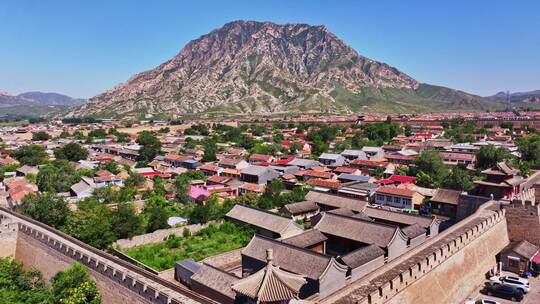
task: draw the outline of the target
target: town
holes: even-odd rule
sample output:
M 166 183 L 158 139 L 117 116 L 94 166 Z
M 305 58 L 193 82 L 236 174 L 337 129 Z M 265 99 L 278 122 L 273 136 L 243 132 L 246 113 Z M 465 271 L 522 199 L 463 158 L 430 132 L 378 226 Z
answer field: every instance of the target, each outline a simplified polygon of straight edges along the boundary
M 540 221 L 538 205 L 540 198 L 540 136 L 536 132 L 537 113 L 493 113 L 474 114 L 426 114 L 415 117 L 391 116 L 323 117 L 242 121 L 174 120 L 65 119 L 2 126 L 0 156 L 2 229 L 1 240 L 5 244 L 26 230 L 12 226 L 27 219 L 73 238 L 91 250 L 98 250 L 112 260 L 123 261 L 179 290 L 208 303 L 352 303 L 425 303 L 411 297 L 419 281 L 448 276 L 443 265 L 454 265 L 460 252 L 475 251 L 473 264 L 447 293 L 434 289 L 440 302 L 451 303 L 463 300 L 493 299 L 505 304 L 498 297 L 529 303 L 540 302 Z M 16 246 L 5 246 L 1 256 L 19 256 Z M 121 303 L 110 294 L 102 294 L 105 303 Z M 484 238 L 489 238 L 489 248 L 478 248 Z

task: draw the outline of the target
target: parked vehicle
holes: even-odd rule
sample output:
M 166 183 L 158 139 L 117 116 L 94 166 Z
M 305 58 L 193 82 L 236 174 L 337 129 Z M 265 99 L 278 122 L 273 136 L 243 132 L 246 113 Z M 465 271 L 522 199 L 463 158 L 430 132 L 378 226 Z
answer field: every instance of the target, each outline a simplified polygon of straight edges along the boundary
M 481 299 L 475 301 L 475 300 L 469 298 L 469 299 L 466 300 L 464 304 L 499 304 L 501 303 L 493 300 Z
M 491 285 L 495 285 L 499 284 L 502 285 L 506 285 L 515 287 L 520 290 L 524 293 L 528 293 L 530 291 L 530 287 L 529 282 L 527 279 L 511 276 L 495 276 L 490 278 L 490 283 Z
M 519 290 L 515 287 L 507 285 L 498 284 L 496 285 L 487 285 L 485 291 L 486 294 L 490 296 L 495 296 L 503 298 L 512 300 L 513 301 L 520 301 L 523 299 L 524 293 L 520 290 Z
M 499 304 L 501 303 L 493 300 L 481 299 L 473 303 L 478 304 Z

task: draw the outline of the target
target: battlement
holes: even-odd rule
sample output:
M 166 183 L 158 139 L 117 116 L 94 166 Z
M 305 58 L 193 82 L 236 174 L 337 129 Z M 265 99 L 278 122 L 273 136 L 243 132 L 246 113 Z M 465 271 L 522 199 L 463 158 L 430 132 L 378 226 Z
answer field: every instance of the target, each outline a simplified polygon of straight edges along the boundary
M 131 301 L 130 303 L 151 303 L 166 304 L 195 303 L 215 303 L 215 302 L 186 288 L 163 279 L 145 270 L 139 268 L 107 253 L 92 247 L 50 227 L 4 208 L 0 208 L 0 234 L 17 233 L 16 241 L 18 247 L 25 247 L 22 249 L 18 248 L 14 258 L 23 257 L 23 262 L 26 267 L 35 267 L 43 271 L 38 265 L 26 265 L 24 259 L 37 262 L 43 257 L 52 253 L 59 255 L 58 259 L 70 261 L 65 265 L 69 267 L 69 262 L 78 262 L 86 266 L 99 285 L 108 285 L 112 283 L 124 288 L 136 298 L 136 302 Z M 106 303 L 126 303 L 126 299 L 122 297 L 122 293 L 117 293 L 120 299 L 111 298 Z M 48 251 L 42 255 L 38 254 L 39 250 Z M 114 295 L 104 295 L 104 302 L 106 297 L 114 297 Z M 28 246 L 32 248 L 34 252 L 28 252 Z
M 487 232 L 496 229 L 501 231 L 500 236 L 502 241 L 485 250 L 490 256 L 486 264 L 487 270 L 495 264 L 494 257 L 508 242 L 506 231 L 505 210 L 500 210 L 494 202 L 485 205 L 473 215 L 445 231 L 428 242 L 411 251 L 395 261 L 389 263 L 360 280 L 351 284 L 327 299 L 323 299 L 321 303 L 349 303 L 374 304 L 392 302 L 398 303 L 410 301 L 412 296 L 414 303 L 428 303 L 433 300 L 440 302 L 452 302 L 458 298 L 446 299 L 441 293 L 438 299 L 432 298 L 420 291 L 420 296 L 414 296 L 414 292 L 409 290 L 417 283 L 427 276 L 431 275 L 434 270 L 438 271 L 436 276 L 440 276 L 443 265 L 474 243 L 478 239 L 487 236 Z M 451 267 L 442 273 L 448 279 L 437 278 L 447 280 L 452 284 L 456 284 L 460 278 L 454 278 Z M 468 295 L 463 289 L 462 294 L 462 299 Z M 475 256 L 475 264 L 480 262 Z M 392 299 L 398 295 L 400 300 Z M 465 262 L 460 259 L 459 263 Z M 477 270 L 468 269 L 472 272 Z

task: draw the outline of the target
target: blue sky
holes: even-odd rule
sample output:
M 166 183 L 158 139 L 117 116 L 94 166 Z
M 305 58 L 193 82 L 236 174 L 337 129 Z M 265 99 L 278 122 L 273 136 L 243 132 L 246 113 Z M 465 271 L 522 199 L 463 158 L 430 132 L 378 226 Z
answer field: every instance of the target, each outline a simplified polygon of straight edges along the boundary
M 50 0 L 46 1 L 2 0 L 0 4 L 0 90 L 15 93 L 31 90 L 54 91 L 77 97 L 90 97 L 126 80 L 133 74 L 153 67 L 171 58 L 188 42 L 230 21 L 239 19 L 294 23 L 323 24 L 363 55 L 394 66 L 422 82 L 442 85 L 482 95 L 490 95 L 501 90 L 520 91 L 540 89 L 540 1 L 338 1 L 271 0 L 231 1 L 116 1 Z

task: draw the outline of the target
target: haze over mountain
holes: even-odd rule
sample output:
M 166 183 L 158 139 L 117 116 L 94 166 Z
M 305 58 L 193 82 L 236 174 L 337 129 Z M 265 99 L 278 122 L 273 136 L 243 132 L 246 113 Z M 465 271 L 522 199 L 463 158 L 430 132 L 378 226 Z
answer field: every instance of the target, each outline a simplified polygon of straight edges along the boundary
M 145 114 L 161 114 L 167 116 L 200 113 L 241 114 L 303 113 L 410 112 L 471 110 L 497 109 L 501 107 L 499 102 L 448 88 L 420 83 L 392 66 L 362 56 L 323 26 L 312 26 L 305 24 L 290 24 L 280 25 L 270 22 L 234 21 L 199 38 L 188 43 L 175 57 L 153 69 L 134 75 L 125 83 L 92 98 L 86 103 L 71 110 L 67 116 L 139 116 Z
M 14 95 L 4 92 L 0 92 L 0 114 L 13 114 L 25 116 L 33 116 L 40 115 L 74 106 L 79 105 L 85 101 L 84 99 L 76 99 L 62 94 L 54 93 L 47 93 L 34 91 L 32 92 L 27 92 L 16 95 Z
M 533 90 L 535 91 L 523 92 L 518 92 L 510 93 L 510 102 L 514 103 L 518 102 L 527 103 L 539 103 L 540 101 L 540 90 Z M 502 102 L 506 102 L 507 100 L 507 93 L 502 91 L 494 95 L 487 97 L 488 98 L 495 101 Z

